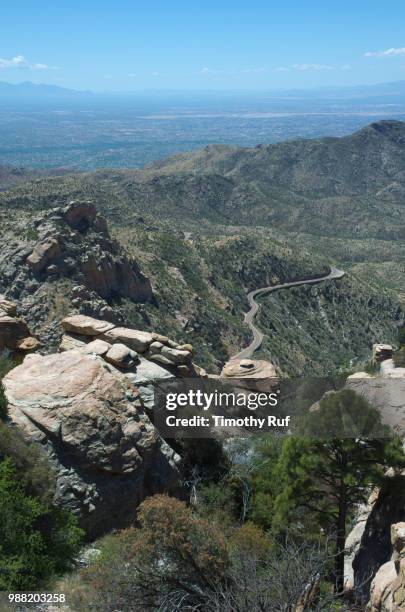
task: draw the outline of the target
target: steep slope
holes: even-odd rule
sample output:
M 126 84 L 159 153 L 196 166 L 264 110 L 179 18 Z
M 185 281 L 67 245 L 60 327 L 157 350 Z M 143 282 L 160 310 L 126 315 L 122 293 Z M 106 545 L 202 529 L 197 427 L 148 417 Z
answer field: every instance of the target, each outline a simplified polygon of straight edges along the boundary
M 289 141 L 271 145 L 261 145 L 254 148 L 239 148 L 223 146 L 210 146 L 195 152 L 175 156 L 141 170 L 125 170 L 103 171 L 77 176 L 39 180 L 1 195 L 0 202 L 15 207 L 31 204 L 41 206 L 54 205 L 59 199 L 77 194 L 96 197 L 102 212 L 117 220 L 124 215 L 132 220 L 139 214 L 150 214 L 184 223 L 200 220 L 237 225 L 261 225 L 321 235 L 391 239 L 405 238 L 404 206 L 405 196 L 405 123 L 388 120 L 372 124 L 348 137 Z
M 341 282 L 309 289 L 302 288 L 264 300 L 259 325 L 267 337 L 262 352 L 276 362 L 283 373 L 322 373 L 348 365 L 355 357 L 366 358 L 373 341 L 393 342 L 403 315 L 397 301 L 404 289 L 399 278 L 404 231 L 405 155 L 405 123 L 384 120 L 345 138 L 294 141 L 248 149 L 212 146 L 190 154 L 182 154 L 141 170 L 119 170 L 40 178 L 0 194 L 0 216 L 4 241 L 31 253 L 35 236 L 31 226 L 34 218 L 50 215 L 55 207 L 64 207 L 71 199 L 90 199 L 108 219 L 114 235 L 150 279 L 154 290 L 154 301 L 138 304 L 127 295 L 95 296 L 92 287 L 73 289 L 72 279 L 62 269 L 35 287 L 30 283 L 13 289 L 13 298 L 30 291 L 48 305 L 41 323 L 57 341 L 56 320 L 73 306 L 83 314 L 123 319 L 141 329 L 157 329 L 180 342 L 191 335 L 198 363 L 218 372 L 226 360 L 249 343 L 250 333 L 242 321 L 247 308 L 246 293 L 256 288 L 310 274 L 318 274 L 335 263 L 350 274 Z M 385 280 L 378 258 L 383 249 L 390 271 Z M 8 247 L 2 265 L 6 268 L 14 251 Z

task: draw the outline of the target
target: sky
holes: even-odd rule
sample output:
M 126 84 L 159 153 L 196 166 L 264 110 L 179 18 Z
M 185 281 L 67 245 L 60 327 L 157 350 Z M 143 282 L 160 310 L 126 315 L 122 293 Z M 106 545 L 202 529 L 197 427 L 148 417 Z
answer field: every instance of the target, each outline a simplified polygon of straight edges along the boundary
M 277 0 L 204 0 L 199 1 L 161 0 L 97 0 L 20 0 L 14 3 L 3 1 L 0 11 L 0 81 L 46 83 L 77 89 L 90 89 L 96 91 L 124 91 L 148 89 L 237 90 L 259 90 L 343 86 L 405 80 L 405 2 L 401 0 Z

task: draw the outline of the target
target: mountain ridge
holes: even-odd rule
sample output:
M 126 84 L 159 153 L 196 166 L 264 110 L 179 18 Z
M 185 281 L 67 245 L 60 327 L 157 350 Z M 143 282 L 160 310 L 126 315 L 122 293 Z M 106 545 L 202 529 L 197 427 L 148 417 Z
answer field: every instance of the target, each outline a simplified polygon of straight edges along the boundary
M 276 229 L 322 235 L 389 240 L 405 240 L 404 202 L 405 198 L 405 122 L 384 120 L 371 124 L 349 136 L 294 140 L 248 148 L 212 145 L 187 154 L 182 153 L 139 169 L 98 170 L 94 172 L 42 179 L 16 187 L 0 195 L 0 206 L 19 206 L 28 199 L 31 206 L 46 207 L 70 197 L 96 197 L 101 212 L 115 221 L 120 217 L 134 220 L 140 215 L 150 215 L 185 225 L 189 223 L 221 223 L 227 225 L 262 226 Z

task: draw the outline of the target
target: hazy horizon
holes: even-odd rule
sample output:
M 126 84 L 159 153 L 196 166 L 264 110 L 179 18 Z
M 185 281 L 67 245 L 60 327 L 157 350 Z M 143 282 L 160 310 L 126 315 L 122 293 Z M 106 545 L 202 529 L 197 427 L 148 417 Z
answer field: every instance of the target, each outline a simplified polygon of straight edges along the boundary
M 0 79 L 15 83 L 26 79 L 80 90 L 123 91 L 134 89 L 174 89 L 251 90 L 304 89 L 314 87 L 349 86 L 401 80 L 405 78 L 405 42 L 402 25 L 405 17 L 405 5 L 398 0 L 392 0 L 389 8 L 373 0 L 359 0 L 355 3 L 333 2 L 289 0 L 283 2 L 256 0 L 247 4 L 239 0 L 216 2 L 208 0 L 202 5 L 191 5 L 183 0 L 168 3 L 162 0 L 152 5 L 124 0 L 117 7 L 106 0 L 84 2 L 73 0 L 67 4 L 42 0 L 39 4 L 24 0 L 16 5 L 5 4 L 2 8 L 3 31 L 0 46 Z

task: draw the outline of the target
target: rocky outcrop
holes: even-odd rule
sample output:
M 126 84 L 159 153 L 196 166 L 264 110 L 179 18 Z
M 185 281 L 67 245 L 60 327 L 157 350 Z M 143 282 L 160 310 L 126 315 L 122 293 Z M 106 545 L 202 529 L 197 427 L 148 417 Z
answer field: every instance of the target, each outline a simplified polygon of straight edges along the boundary
M 157 362 L 171 368 L 180 376 L 197 376 L 197 370 L 192 362 L 193 348 L 190 344 L 180 345 L 165 336 L 125 327 L 118 327 L 111 323 L 82 315 L 73 315 L 62 319 L 62 327 L 67 333 L 62 339 L 62 350 L 83 344 L 94 338 L 104 341 L 108 346 L 112 346 L 105 355 L 106 360 L 127 369 L 132 367 L 137 362 L 137 353 L 141 353 L 149 360 Z
M 383 361 L 392 357 L 393 351 L 393 347 L 389 344 L 373 344 L 373 363 L 377 364 Z
M 48 269 L 48 272 L 55 273 L 57 270 L 57 266 L 53 262 L 57 261 L 61 254 L 61 247 L 59 242 L 54 238 L 48 238 L 41 241 L 37 242 L 31 254 L 27 258 L 27 262 L 32 271 L 37 274 L 43 272 L 51 264 L 55 265 L 52 270 Z
M 35 350 L 39 344 L 38 340 L 32 336 L 26 322 L 22 319 L 16 316 L 17 312 L 17 304 L 5 299 L 4 296 L 0 296 L 0 351 L 5 349 L 27 351 Z
M 111 360 L 111 352 L 123 345 L 109 345 L 104 341 L 96 339 L 70 350 L 47 356 L 35 354 L 27 356 L 23 363 L 8 373 L 3 380 L 10 419 L 29 439 L 41 444 L 46 450 L 55 469 L 57 486 L 55 497 L 57 503 L 75 512 L 90 538 L 95 537 L 109 529 L 127 525 L 134 517 L 137 505 L 147 496 L 158 491 L 178 492 L 180 487 L 175 454 L 159 436 L 145 412 L 139 391 L 128 376 L 102 358 L 101 354 L 112 362 L 121 362 L 117 355 Z M 148 368 L 143 365 L 142 372 L 132 372 L 133 382 L 148 377 Z
M 121 307 L 122 299 L 135 303 L 153 302 L 155 298 L 148 278 L 143 274 L 138 265 L 109 234 L 106 221 L 98 215 L 94 203 L 86 201 L 73 201 L 66 205 L 51 209 L 34 219 L 27 231 L 28 239 L 24 237 L 13 242 L 5 241 L 0 254 L 0 292 L 4 292 L 8 300 L 18 301 L 19 311 L 33 332 L 39 339 L 45 351 L 55 350 L 60 341 L 61 333 L 58 320 L 73 308 L 84 314 L 91 314 L 119 325 L 125 317 L 128 304 Z
M 400 611 L 405 609 L 405 521 L 391 525 L 391 536 L 392 554 L 391 559 L 380 567 L 372 583 L 370 591 L 370 600 L 367 607 L 367 612 L 391 612 Z
M 80 278 L 87 289 L 94 291 L 103 298 L 109 299 L 119 295 L 135 301 L 146 301 L 152 299 L 152 289 L 149 281 L 141 272 L 136 263 L 125 256 L 120 250 L 117 244 L 109 238 L 106 221 L 98 216 L 94 203 L 83 201 L 72 201 L 65 208 L 55 209 L 48 215 L 38 220 L 36 224 L 38 239 L 31 254 L 27 258 L 27 264 L 35 274 L 54 275 L 70 273 L 70 275 Z
M 345 565 L 346 585 L 348 589 L 354 588 L 356 595 L 363 600 L 368 600 L 372 579 L 379 574 L 378 585 L 374 587 L 374 599 L 383 598 L 384 589 L 382 585 L 391 571 L 388 565 L 392 551 L 390 529 L 392 524 L 405 520 L 405 473 L 399 473 L 388 470 L 385 480 L 380 490 L 373 493 L 367 506 L 359 510 L 354 527 L 346 540 L 346 554 Z M 369 403 L 380 411 L 382 422 L 387 425 L 397 434 L 405 439 L 405 368 L 396 368 L 392 359 L 392 346 L 377 344 L 373 346 L 373 360 L 380 365 L 380 370 L 373 376 L 361 371 L 347 378 L 346 387 L 352 389 L 358 394 L 368 399 Z
M 228 380 L 239 387 L 243 387 L 254 390 L 270 390 L 278 385 L 278 376 L 275 367 L 271 362 L 264 360 L 240 359 L 232 359 L 225 364 L 219 377 Z

